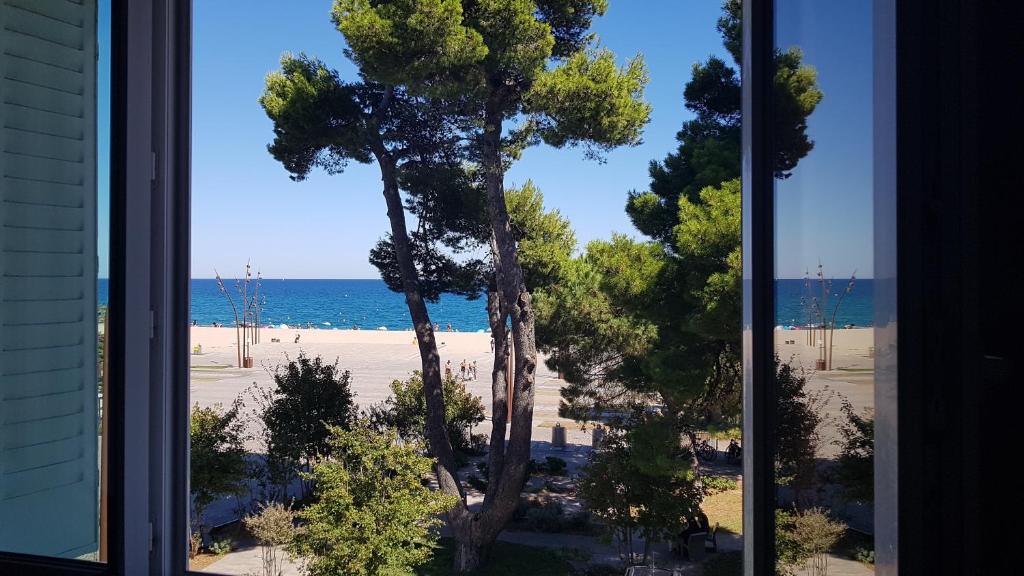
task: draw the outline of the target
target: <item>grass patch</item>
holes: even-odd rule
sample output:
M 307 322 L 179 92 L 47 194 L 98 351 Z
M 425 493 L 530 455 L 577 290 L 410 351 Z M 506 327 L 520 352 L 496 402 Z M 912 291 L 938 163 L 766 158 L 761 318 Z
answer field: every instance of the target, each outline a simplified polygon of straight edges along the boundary
M 570 576 L 574 574 L 574 568 L 557 550 L 499 542 L 492 549 L 488 563 L 475 575 L 480 576 L 521 576 L 525 574 L 532 576 Z M 440 540 L 440 548 L 436 550 L 431 561 L 416 571 L 417 576 L 447 576 L 451 574 L 454 551 L 454 540 L 446 538 Z
M 716 523 L 720 524 L 720 529 L 737 534 L 742 534 L 743 504 L 742 487 L 713 494 L 705 498 L 701 507 L 707 515 L 712 526 Z
M 703 572 L 704 576 L 742 576 L 743 572 L 743 556 L 742 552 L 726 552 L 712 556 L 703 566 Z

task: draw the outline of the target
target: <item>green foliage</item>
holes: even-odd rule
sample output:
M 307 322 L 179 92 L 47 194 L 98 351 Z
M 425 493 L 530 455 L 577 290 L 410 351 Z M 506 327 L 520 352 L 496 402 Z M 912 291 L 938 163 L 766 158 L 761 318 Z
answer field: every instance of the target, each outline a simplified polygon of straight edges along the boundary
M 257 513 L 246 516 L 243 520 L 243 524 L 259 545 L 261 554 L 261 563 L 262 573 L 257 576 L 280 576 L 283 571 L 283 557 L 278 555 L 280 549 L 288 549 L 293 546 L 296 538 L 301 530 L 295 526 L 296 514 L 290 507 L 278 502 L 262 504 Z
M 790 512 L 782 510 L 776 510 L 776 547 L 777 551 L 776 572 L 779 576 L 791 576 L 797 567 L 807 566 L 807 574 L 813 576 L 827 576 L 827 555 L 836 545 L 847 530 L 846 524 L 832 519 L 822 508 L 812 508 L 807 510 Z
M 331 454 L 330 427 L 349 428 L 355 417 L 354 396 L 350 387 L 350 372 L 339 370 L 338 363 L 327 364 L 318 356 L 312 360 L 302 352 L 295 360 L 289 359 L 286 366 L 277 366 L 273 374 L 275 387 L 271 389 L 259 389 L 254 392 L 258 406 L 257 414 L 264 427 L 267 453 L 271 475 L 280 485 L 286 485 L 294 475 L 317 458 Z
M 488 49 L 479 32 L 465 25 L 462 2 L 458 0 L 402 0 L 387 2 L 364 0 L 335 0 L 332 12 L 333 19 L 339 31 L 344 35 L 349 47 L 346 53 L 366 76 L 381 82 L 396 85 L 414 83 L 424 88 L 439 88 L 455 82 L 459 73 L 470 73 L 472 66 L 488 56 Z
M 330 427 L 331 457 L 316 461 L 309 476 L 314 479 L 316 501 L 301 512 L 300 517 L 305 523 L 304 530 L 296 537 L 294 550 L 308 559 L 307 569 L 310 576 L 332 576 L 339 574 L 358 576 L 388 576 L 412 573 L 415 567 L 428 561 L 436 544 L 436 529 L 441 523 L 440 515 L 456 505 L 458 499 L 430 489 L 422 482 L 432 471 L 433 461 L 421 455 L 421 448 L 414 442 L 400 443 L 394 431 L 374 432 L 364 420 L 348 430 L 337 427 Z
M 426 403 L 421 374 L 417 371 L 407 380 L 394 380 L 391 385 L 391 395 L 382 404 L 371 407 L 369 412 L 370 419 L 376 429 L 394 428 L 403 439 L 425 441 Z M 480 397 L 472 395 L 466 388 L 464 384 L 453 377 L 444 379 L 443 388 L 445 403 L 445 420 L 447 433 L 453 448 L 463 452 L 471 452 L 473 447 L 469 429 L 485 420 L 485 411 Z
M 776 415 L 776 473 L 779 484 L 789 485 L 799 496 L 816 482 L 816 459 L 819 440 L 819 427 L 822 421 L 820 414 L 824 401 L 820 394 L 806 392 L 806 377 L 787 363 L 783 363 L 776 357 L 777 410 Z
M 204 408 L 194 405 L 190 415 L 190 488 L 194 506 L 193 521 L 195 528 L 203 524 L 203 514 L 207 506 L 218 498 L 243 493 L 246 476 L 245 423 L 239 417 L 241 402 L 237 399 L 227 411 L 223 410 L 220 405 Z
M 232 543 L 230 539 L 222 539 L 213 542 L 210 546 L 210 552 L 215 555 L 222 556 L 232 551 Z
M 737 481 L 728 477 L 716 476 L 706 476 L 701 480 L 704 482 L 705 486 L 711 494 L 732 490 L 736 490 L 739 486 Z
M 303 180 L 313 168 L 321 168 L 330 173 L 340 173 L 349 161 L 368 163 L 373 159 L 366 140 L 367 125 L 362 110 L 373 90 L 345 83 L 320 61 L 302 54 L 296 56 L 286 53 L 281 58 L 279 71 L 271 72 L 266 78 L 264 92 L 258 101 L 273 122 L 275 138 L 267 150 L 291 173 L 294 180 Z
M 707 492 L 705 487 L 697 481 L 689 466 L 689 461 L 680 449 L 677 432 L 673 441 L 654 431 L 659 428 L 672 430 L 673 426 L 659 416 L 637 415 L 639 421 L 630 426 L 631 433 L 611 429 L 598 450 L 592 453 L 590 462 L 580 482 L 578 492 L 593 515 L 607 525 L 619 542 L 631 549 L 634 536 L 638 534 L 652 541 L 676 534 L 700 511 L 700 504 Z
M 544 198 L 542 193 L 529 179 L 522 188 L 506 190 L 505 197 L 513 234 L 517 243 L 519 260 L 527 282 L 527 286 L 534 289 L 557 283 L 576 246 L 575 235 L 568 220 L 564 218 L 558 210 L 546 211 L 543 204 Z
M 839 429 L 842 439 L 835 442 L 840 448 L 835 474 L 836 479 L 843 488 L 845 497 L 854 501 L 869 502 L 873 501 L 874 476 L 874 417 L 872 409 L 866 408 L 859 415 L 849 401 L 844 401 L 842 405 L 844 420 L 840 422 Z
M 643 91 L 649 79 L 641 56 L 633 57 L 621 71 L 616 64 L 614 54 L 608 49 L 577 51 L 561 65 L 540 76 L 526 97 L 526 110 L 536 115 L 536 129 L 539 136 L 545 143 L 557 147 L 584 145 L 591 146 L 589 153 L 593 155 L 621 146 L 639 144 L 643 126 L 647 123 L 652 107 L 642 101 Z
M 563 459 L 551 456 L 545 457 L 544 470 L 549 474 L 553 476 L 560 476 L 564 475 L 567 468 L 567 462 Z
M 560 411 L 565 416 L 585 420 L 623 398 L 630 391 L 645 391 L 642 366 L 657 333 L 653 323 L 630 313 L 631 299 L 647 300 L 650 283 L 654 281 L 662 264 L 659 247 L 635 242 L 623 236 L 616 236 L 609 242 L 593 241 L 583 256 L 566 263 L 560 280 L 535 292 L 536 326 L 539 349 L 547 354 L 547 367 L 563 374 L 566 383 L 562 390 L 563 404 Z
M 351 57 L 369 79 L 407 87 L 411 92 L 435 97 L 457 95 L 466 106 L 455 114 L 472 121 L 485 111 L 492 119 L 523 118 L 523 124 L 510 132 L 506 144 L 511 155 L 540 139 L 554 145 L 592 145 L 599 149 L 638 143 L 641 128 L 649 119 L 650 107 L 640 101 L 648 74 L 639 56 L 620 69 L 609 51 L 590 48 L 594 39 L 587 33 L 593 18 L 605 13 L 607 0 L 479 0 L 458 2 L 449 0 L 371 2 L 367 0 L 335 0 L 334 19 L 348 42 Z

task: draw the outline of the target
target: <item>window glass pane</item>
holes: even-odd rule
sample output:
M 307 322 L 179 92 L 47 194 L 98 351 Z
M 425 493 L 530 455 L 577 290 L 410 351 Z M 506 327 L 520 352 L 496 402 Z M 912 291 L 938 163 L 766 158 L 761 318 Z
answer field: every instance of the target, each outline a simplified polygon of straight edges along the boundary
M 2 345 L 0 352 L 0 550 L 68 558 L 102 560 L 102 515 L 101 462 L 105 444 L 102 425 L 103 369 L 108 263 L 109 28 L 109 3 L 84 0 L 73 2 L 35 2 L 24 0 L 0 1 L 0 183 L 2 230 L 0 234 L 0 317 Z
M 298 2 L 283 11 L 274 2 L 258 1 L 243 11 L 226 2 L 195 2 L 190 365 L 192 567 L 226 574 L 248 573 L 270 535 L 240 518 L 262 514 L 287 519 L 289 511 L 263 507 L 268 501 L 290 507 L 311 529 L 296 537 L 303 558 L 320 574 L 338 573 L 345 557 L 388 558 L 388 573 L 461 573 L 489 561 L 484 570 L 569 574 L 586 563 L 597 573 L 623 573 L 629 563 L 690 570 L 697 561 L 735 570 L 742 562 L 740 320 L 740 2 L 447 0 L 438 2 Z M 373 450 L 406 448 L 437 463 L 430 473 L 367 466 L 360 459 Z M 417 480 L 400 497 L 391 480 L 411 471 L 432 491 L 451 495 L 446 514 L 423 514 Z M 435 516 L 445 522 L 436 550 L 411 550 L 410 539 Z M 352 430 L 332 441 L 324 422 Z M 368 421 L 353 419 L 350 401 Z
M 822 575 L 825 566 L 851 574 L 870 574 L 873 557 L 873 452 L 876 288 L 874 226 L 872 3 L 777 0 L 775 7 L 775 118 L 774 122 L 776 314 L 775 346 L 777 357 L 777 561 L 780 567 Z

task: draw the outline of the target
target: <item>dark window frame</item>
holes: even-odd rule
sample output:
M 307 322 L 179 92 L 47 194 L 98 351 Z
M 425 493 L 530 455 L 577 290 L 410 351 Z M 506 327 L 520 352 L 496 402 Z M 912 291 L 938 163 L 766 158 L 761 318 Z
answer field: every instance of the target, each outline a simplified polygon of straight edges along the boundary
M 775 516 L 774 431 L 776 392 L 774 381 L 774 275 L 774 182 L 772 164 L 772 121 L 774 65 L 774 0 L 743 2 L 743 70 L 742 89 L 743 111 L 742 127 L 743 293 L 743 400 L 744 492 L 743 496 L 744 548 L 744 573 L 749 576 L 775 573 Z

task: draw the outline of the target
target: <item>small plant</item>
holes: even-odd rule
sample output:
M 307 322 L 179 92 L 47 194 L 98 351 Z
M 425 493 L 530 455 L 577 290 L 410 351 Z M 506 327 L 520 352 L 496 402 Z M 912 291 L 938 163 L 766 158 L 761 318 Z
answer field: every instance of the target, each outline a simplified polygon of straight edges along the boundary
M 737 481 L 730 478 L 719 476 L 704 476 L 703 481 L 704 485 L 708 490 L 712 494 L 738 489 L 739 486 Z
M 547 473 L 554 476 L 559 476 L 564 475 L 567 468 L 567 462 L 563 459 L 557 457 L 549 456 L 545 458 L 544 468 Z
M 230 539 L 225 538 L 213 542 L 209 548 L 210 552 L 217 556 L 221 556 L 231 552 L 233 547 Z
M 859 545 L 853 552 L 854 559 L 860 562 L 867 564 L 874 565 L 875 561 L 875 554 L 874 550 L 864 545 Z
M 776 518 L 777 575 L 793 575 L 793 568 L 801 565 L 806 566 L 808 576 L 828 576 L 828 555 L 848 529 L 845 523 L 832 519 L 823 508 L 811 508 L 806 510 L 792 512 L 777 510 Z
M 530 508 L 526 514 L 525 522 L 533 529 L 542 532 L 558 532 L 562 530 L 565 523 L 562 505 L 556 502 L 544 503 L 536 507 Z
M 283 558 L 277 555 L 280 549 L 286 549 L 292 546 L 299 531 L 295 525 L 296 514 L 291 508 L 280 503 L 275 502 L 262 505 L 258 512 L 244 518 L 243 522 L 246 528 L 260 545 L 262 572 L 259 576 L 280 576 L 283 572 Z

